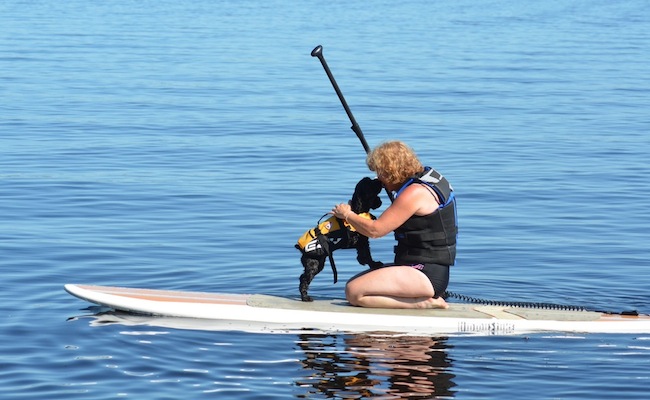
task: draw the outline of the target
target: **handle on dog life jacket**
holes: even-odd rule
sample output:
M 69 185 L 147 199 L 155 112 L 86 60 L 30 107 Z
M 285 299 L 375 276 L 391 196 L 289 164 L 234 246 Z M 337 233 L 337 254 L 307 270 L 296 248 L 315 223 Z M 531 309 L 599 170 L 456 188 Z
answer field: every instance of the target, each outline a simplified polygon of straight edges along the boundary
M 366 153 L 370 153 L 370 148 L 360 127 L 356 121 L 334 77 L 323 55 L 323 47 L 320 44 L 311 51 L 311 56 L 318 58 L 322 65 L 326 73 L 350 120 L 352 124 L 351 128 L 355 133 L 363 146 Z M 391 202 L 394 202 L 394 196 L 387 188 L 385 190 Z

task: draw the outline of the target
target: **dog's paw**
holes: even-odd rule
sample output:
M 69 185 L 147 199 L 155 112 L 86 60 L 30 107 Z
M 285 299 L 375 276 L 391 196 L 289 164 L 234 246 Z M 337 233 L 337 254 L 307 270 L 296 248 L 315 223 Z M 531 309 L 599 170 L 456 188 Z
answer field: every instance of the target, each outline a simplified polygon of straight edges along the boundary
M 384 263 L 379 261 L 372 261 L 368 263 L 369 268 L 371 269 L 375 269 L 380 268 L 384 266 Z
M 304 294 L 306 295 L 301 295 L 301 300 L 304 302 L 313 302 L 313 298 L 308 295 Z

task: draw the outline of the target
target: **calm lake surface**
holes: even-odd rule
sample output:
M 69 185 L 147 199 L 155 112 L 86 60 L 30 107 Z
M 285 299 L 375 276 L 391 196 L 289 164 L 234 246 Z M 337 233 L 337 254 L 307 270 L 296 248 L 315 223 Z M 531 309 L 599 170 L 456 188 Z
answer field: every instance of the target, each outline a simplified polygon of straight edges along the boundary
M 298 294 L 299 254 L 293 245 L 335 203 L 349 200 L 356 181 L 367 175 L 362 148 L 318 60 L 309 54 L 319 44 L 371 147 L 387 139 L 402 139 L 414 147 L 423 161 L 445 174 L 457 192 L 460 228 L 458 256 L 449 291 L 480 298 L 562 303 L 619 311 L 633 309 L 650 314 L 650 164 L 650 4 L 646 1 L 415 1 L 411 2 L 163 1 L 4 1 L 0 5 L 0 180 L 0 399 L 285 399 L 290 398 L 645 399 L 650 382 L 650 335 L 539 334 L 524 336 L 399 337 L 387 334 L 260 334 L 204 330 L 199 322 L 185 330 L 154 325 L 99 324 L 93 307 L 63 292 L 64 283 L 78 283 L 234 293 Z M 329 268 L 314 280 L 310 294 L 322 297 L 343 295 L 344 281 L 361 270 L 352 251 L 337 253 L 340 284 L 333 285 Z M 391 237 L 371 241 L 375 259 L 391 260 Z

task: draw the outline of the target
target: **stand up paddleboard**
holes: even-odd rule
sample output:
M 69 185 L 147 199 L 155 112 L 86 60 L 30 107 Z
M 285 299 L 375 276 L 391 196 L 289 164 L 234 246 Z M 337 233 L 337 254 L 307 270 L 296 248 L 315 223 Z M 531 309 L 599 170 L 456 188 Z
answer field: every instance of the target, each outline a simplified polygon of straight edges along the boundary
M 418 335 L 467 333 L 490 334 L 515 334 L 541 332 L 625 333 L 650 334 L 650 315 L 623 315 L 589 311 L 576 311 L 454 303 L 447 310 L 411 310 L 377 309 L 354 307 L 342 299 L 330 299 L 305 302 L 291 298 L 258 294 L 226 294 L 67 284 L 65 290 L 78 298 L 119 311 L 155 316 L 190 318 L 219 321 L 222 329 L 262 332 L 267 331 L 275 332 L 305 330 L 360 332 L 391 332 Z

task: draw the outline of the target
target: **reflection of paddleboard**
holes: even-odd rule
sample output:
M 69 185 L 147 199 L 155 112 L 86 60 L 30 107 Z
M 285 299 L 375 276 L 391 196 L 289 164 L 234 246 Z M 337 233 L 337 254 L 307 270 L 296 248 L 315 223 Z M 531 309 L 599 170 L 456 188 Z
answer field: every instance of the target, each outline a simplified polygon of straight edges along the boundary
M 550 331 L 596 333 L 650 333 L 650 315 L 631 316 L 613 315 L 589 311 L 574 311 L 453 303 L 445 310 L 405 310 L 361 308 L 352 306 L 343 299 L 331 299 L 306 302 L 291 298 L 258 294 L 234 294 L 189 292 L 68 284 L 64 289 L 76 297 L 117 310 L 139 314 L 220 321 L 220 329 L 252 331 L 283 331 L 308 330 L 365 332 L 378 331 L 417 334 L 479 333 L 484 334 L 511 334 Z

